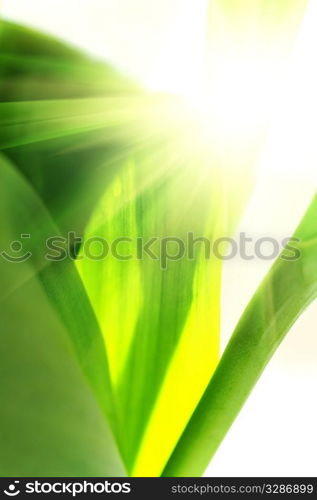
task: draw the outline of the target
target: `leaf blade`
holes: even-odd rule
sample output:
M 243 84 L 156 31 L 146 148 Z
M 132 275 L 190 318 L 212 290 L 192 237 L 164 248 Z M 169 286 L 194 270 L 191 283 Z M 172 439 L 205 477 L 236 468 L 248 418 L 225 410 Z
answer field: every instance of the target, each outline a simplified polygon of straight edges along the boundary
M 164 471 L 163 476 L 172 476 L 201 475 L 236 417 L 269 360 L 291 326 L 305 309 L 317 296 L 317 227 L 316 223 L 317 209 L 317 195 L 305 215 L 294 236 L 302 240 L 299 246 L 302 252 L 301 258 L 296 261 L 277 260 L 252 299 L 237 326 L 204 395 L 194 413 Z

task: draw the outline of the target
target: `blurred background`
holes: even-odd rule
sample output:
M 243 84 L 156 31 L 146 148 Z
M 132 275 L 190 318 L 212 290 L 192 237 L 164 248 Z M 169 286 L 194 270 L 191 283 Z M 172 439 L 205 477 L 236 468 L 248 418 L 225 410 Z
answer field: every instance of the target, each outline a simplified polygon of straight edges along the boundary
M 148 88 L 186 94 L 188 89 L 194 86 L 201 68 L 201 55 L 208 0 L 75 0 L 2 0 L 2 16 L 13 21 L 35 27 L 69 42 L 97 58 L 109 61 L 139 81 Z M 206 476 L 315 476 L 317 459 L 317 408 L 316 399 L 317 377 L 317 302 L 309 308 L 292 329 L 264 373 L 206 472 Z M 317 48 L 317 2 L 310 1 L 288 63 L 279 98 L 275 106 L 271 129 L 265 150 L 258 164 L 255 189 L 238 230 L 255 239 L 264 236 L 275 237 L 280 241 L 292 234 L 316 190 L 317 180 L 317 70 L 315 65 Z M 240 315 L 261 279 L 271 266 L 271 262 L 258 259 L 247 261 L 237 258 L 225 263 L 222 303 L 222 350 L 226 344 Z

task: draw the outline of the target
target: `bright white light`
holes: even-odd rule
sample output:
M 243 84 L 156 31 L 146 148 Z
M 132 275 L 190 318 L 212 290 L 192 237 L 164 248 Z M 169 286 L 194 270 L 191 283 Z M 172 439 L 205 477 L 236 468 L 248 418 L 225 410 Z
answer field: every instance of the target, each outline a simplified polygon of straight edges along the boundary
M 274 60 L 269 63 L 246 55 L 238 57 L 219 56 L 218 64 L 212 77 L 206 77 L 207 84 L 200 92 L 196 90 L 192 94 L 187 96 L 192 104 L 201 114 L 207 125 L 217 137 L 221 136 L 226 138 L 230 138 L 236 142 L 248 136 L 249 140 L 260 132 L 268 120 L 269 114 L 277 95 L 278 79 L 272 79 L 272 68 Z
M 317 181 L 317 143 L 316 139 L 317 121 L 317 70 L 315 65 L 317 46 L 317 33 L 316 29 L 317 17 L 317 2 L 310 2 L 307 10 L 292 54 L 289 61 L 282 91 L 279 95 L 279 102 L 273 118 L 270 136 L 262 163 L 263 168 L 273 171 L 279 170 L 289 175 L 296 175 L 302 179 L 305 175 L 311 178 L 311 187 L 315 188 Z
M 181 0 L 175 3 L 174 10 L 174 14 L 165 30 L 158 57 L 156 58 L 154 66 L 149 68 L 147 72 L 144 76 L 144 83 L 150 89 L 158 91 L 163 91 L 185 96 L 190 96 L 196 94 L 201 84 L 203 76 L 203 57 L 206 33 L 206 24 L 208 5 L 208 0 L 200 0 L 198 3 L 191 0 Z

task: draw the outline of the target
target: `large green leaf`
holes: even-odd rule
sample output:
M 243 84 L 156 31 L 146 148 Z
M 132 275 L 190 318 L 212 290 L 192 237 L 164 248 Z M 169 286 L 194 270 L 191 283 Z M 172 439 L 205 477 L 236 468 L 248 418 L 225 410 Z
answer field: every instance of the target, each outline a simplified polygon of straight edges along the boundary
M 82 370 L 82 384 L 89 384 L 83 391 L 83 406 L 85 390 L 91 400 L 92 410 L 87 403 L 84 414 L 87 422 L 86 433 L 74 424 L 73 440 L 78 439 L 78 444 L 90 432 L 89 419 L 95 419 L 94 414 L 98 411 L 100 439 L 105 447 L 100 468 L 87 468 L 83 474 L 94 475 L 99 469 L 101 475 L 121 475 L 124 471 L 107 422 L 115 433 L 116 419 L 108 371 L 108 364 L 100 329 L 72 259 L 51 263 L 44 259 L 46 239 L 70 231 L 81 231 L 97 198 L 120 165 L 117 145 L 111 145 L 111 139 L 96 145 L 96 138 L 84 133 L 76 140 L 76 120 L 82 114 L 83 131 L 95 130 L 87 122 L 88 116 L 94 112 L 84 99 L 84 111 L 76 100 L 60 101 L 59 105 L 52 101 L 39 102 L 41 98 L 87 97 L 98 93 L 124 92 L 123 87 L 133 89 L 124 79 L 109 67 L 95 63 L 53 39 L 7 23 L 2 23 L 0 36 L 2 61 L 0 90 L 2 101 L 23 101 L 1 103 L 1 147 L 14 166 L 1 157 L 2 218 L 4 227 L 2 247 L 10 252 L 10 243 L 24 233 L 30 234 L 31 238 L 23 244 L 34 254 L 27 264 L 2 263 L 3 271 L 1 277 L 3 301 L 27 285 L 31 280 L 36 282 L 36 289 L 42 290 L 39 298 L 31 293 L 24 309 L 27 315 L 30 302 L 30 321 L 35 323 L 34 337 L 38 332 L 33 308 L 52 309 L 51 313 L 73 350 L 69 363 Z M 45 364 L 41 367 L 35 358 L 34 369 L 25 375 L 26 389 L 30 390 L 28 376 L 34 378 L 36 373 L 45 380 Z M 45 405 L 59 408 L 58 400 L 50 399 L 48 394 L 46 401 L 40 398 L 39 415 L 46 422 Z M 40 472 L 41 450 L 39 446 L 33 450 L 35 464 Z M 56 374 L 56 387 L 65 385 L 65 391 L 71 391 L 71 385 L 61 383 L 62 371 Z M 71 423 L 76 417 L 79 403 L 75 401 L 76 405 L 66 415 Z M 71 476 L 81 474 L 80 465 L 77 471 L 75 466 L 64 466 Z M 21 428 L 32 435 L 32 422 L 26 419 Z M 49 439 L 51 423 L 49 419 L 47 429 L 43 423 L 43 439 Z M 86 462 L 84 449 L 76 462 Z M 39 333 L 42 329 L 42 315 L 38 317 Z M 67 354 L 51 353 L 56 359 Z M 12 384 L 16 383 L 14 373 L 11 373 Z M 77 387 L 75 378 L 73 390 L 76 396 Z M 9 329 L 8 316 L 4 316 Z M 52 443 L 56 433 L 53 428 Z M 26 457 L 21 452 L 21 462 Z M 96 461 L 88 459 L 95 467 Z M 100 85 L 96 85 L 98 74 Z M 52 336 L 53 329 L 46 334 Z M 79 83 L 79 90 L 73 89 Z M 58 361 L 54 370 L 58 370 Z
M 164 476 L 194 476 L 201 475 L 236 417 L 262 372 L 289 329 L 304 310 L 317 296 L 317 197 L 316 195 L 294 236 L 299 239 L 298 248 L 302 254 L 297 260 L 285 250 L 284 257 L 277 260 L 252 299 L 238 324 L 217 368 L 203 396 L 164 471 Z
M 0 474 L 4 476 L 58 476 L 121 475 L 125 473 L 107 418 L 114 411 L 107 369 L 107 359 L 98 325 L 72 261 L 51 263 L 45 260 L 45 242 L 47 237 L 59 234 L 41 201 L 18 171 L 1 156 L 0 161 L 0 213 L 2 224 L 0 239 L 0 268 L 1 282 L 0 305 L 1 331 L 0 354 L 0 387 L 2 406 L 0 421 L 1 445 Z M 20 262 L 12 262 L 7 259 L 21 257 L 29 250 L 33 256 Z M 11 248 L 11 243 L 17 239 L 24 243 L 24 249 L 20 251 Z M 20 239 L 20 234 L 29 234 L 30 238 Z
M 75 231 L 81 233 L 94 205 L 120 166 L 122 160 L 128 153 L 128 145 L 123 146 L 122 135 L 113 133 L 114 122 L 118 125 L 127 94 L 130 98 L 140 94 L 140 90 L 109 65 L 91 59 L 53 38 L 1 20 L 0 31 L 0 79 L 1 123 L 1 148 L 34 186 L 62 232 Z M 117 102 L 122 98 L 121 107 L 117 112 Z M 126 123 L 126 118 L 121 116 L 120 123 Z M 95 130 L 106 128 L 98 135 Z
M 142 153 L 135 154 L 118 175 L 95 210 L 85 234 L 87 240 L 95 236 L 104 238 L 109 245 L 119 237 L 130 238 L 130 243 L 121 242 L 117 253 L 132 254 L 132 259 L 119 259 L 110 253 L 103 259 L 89 259 L 83 250 L 78 263 L 79 270 L 104 334 L 119 418 L 119 433 L 120 447 L 130 473 L 134 475 L 159 475 L 210 379 L 219 356 L 219 329 L 221 261 L 212 257 L 206 257 L 203 236 L 210 241 L 231 231 L 241 211 L 249 190 L 250 168 L 259 149 L 252 146 L 245 158 L 243 185 L 237 175 L 231 171 L 231 178 L 209 160 L 209 151 L 185 147 L 189 132 L 184 130 L 180 138 L 178 132 L 158 148 L 155 141 Z M 180 258 L 172 258 L 164 266 L 160 244 L 164 238 L 177 238 L 185 247 L 185 254 Z M 144 243 L 156 238 L 150 249 L 154 256 L 137 257 L 137 238 Z M 188 233 L 201 240 L 195 244 L 192 257 L 188 255 Z M 179 251 L 179 243 L 168 244 L 168 252 L 172 256 Z

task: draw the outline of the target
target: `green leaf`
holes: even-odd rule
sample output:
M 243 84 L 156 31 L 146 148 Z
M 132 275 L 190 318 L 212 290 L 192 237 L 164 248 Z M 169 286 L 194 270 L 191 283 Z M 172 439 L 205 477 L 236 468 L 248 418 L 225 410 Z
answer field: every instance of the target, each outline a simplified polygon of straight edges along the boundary
M 221 260 L 205 256 L 204 237 L 210 241 L 232 230 L 249 191 L 247 169 L 242 189 L 235 191 L 239 181 L 233 172 L 230 179 L 219 169 L 210 164 L 206 152 L 190 156 L 185 148 L 177 150 L 172 142 L 158 145 L 154 142 L 150 146 L 152 154 L 147 149 L 125 165 L 96 208 L 85 233 L 86 242 L 96 236 L 104 238 L 109 246 L 120 237 L 130 238 L 130 242 L 120 242 L 118 254 L 131 255 L 128 259 L 119 259 L 111 252 L 103 259 L 88 259 L 84 247 L 77 263 L 80 273 L 104 334 L 119 419 L 119 443 L 130 474 L 137 475 L 159 475 L 210 379 L 219 357 L 219 329 Z M 184 257 L 163 262 L 162 243 L 165 238 L 177 238 L 185 247 Z M 137 238 L 143 245 L 156 238 L 150 249 L 154 256 L 144 255 L 138 257 Z M 200 240 L 194 246 L 192 258 L 188 258 L 188 235 L 191 231 Z M 179 250 L 179 242 L 168 244 L 168 251 L 173 257 Z M 183 135 L 182 144 L 187 136 Z
M 126 125 L 129 110 L 125 112 L 127 100 L 140 96 L 140 89 L 109 65 L 89 58 L 52 37 L 37 32 L 2 20 L 0 30 L 1 57 L 0 64 L 0 146 L 7 156 L 28 179 L 42 199 L 56 224 L 64 235 L 69 231 L 76 231 L 81 234 L 95 204 L 129 153 L 129 144 L 124 143 L 120 126 Z
M 139 86 L 121 74 L 112 66 L 102 61 L 94 60 L 76 49 L 69 46 L 53 37 L 25 27 L 6 21 L 0 20 L 0 39 L 1 43 L 0 66 L 0 101 L 32 101 L 54 99 L 72 99 L 88 97 L 96 97 L 114 95 L 129 95 L 140 92 Z
M 0 396 L 3 403 L 0 420 L 1 447 L 0 472 L 2 476 L 122 476 L 125 472 L 106 416 L 113 410 L 105 350 L 99 328 L 72 261 L 51 263 L 45 260 L 45 242 L 47 237 L 59 234 L 42 203 L 27 182 L 14 167 L 1 157 L 0 162 L 0 213 L 2 224 L 0 239 L 0 268 L 1 282 L 0 305 L 1 330 L 0 355 Z M 31 251 L 33 256 L 18 262 L 9 261 L 8 256 L 15 258 L 22 256 Z M 11 248 L 12 241 L 21 241 L 25 248 L 19 252 Z M 30 238 L 22 239 L 20 234 L 29 234 Z
M 163 476 L 198 476 L 202 474 L 243 405 L 264 369 L 287 332 L 299 316 L 317 296 L 317 197 L 316 195 L 294 236 L 299 239 L 298 248 L 302 255 L 294 261 L 294 253 L 284 250 L 281 257 L 277 260 L 252 299 L 237 326 L 234 333 L 204 394 L 170 459 L 164 471 Z
M 157 452 L 148 466 L 158 474 L 182 428 L 211 374 L 212 366 L 200 360 L 201 376 L 191 378 L 197 382 L 187 392 L 187 405 L 184 415 L 180 407 L 175 430 L 168 433 L 164 421 L 168 414 L 166 403 L 152 412 L 162 389 L 171 359 L 183 335 L 192 307 L 211 309 L 208 316 L 217 311 L 218 301 L 216 281 L 212 281 L 214 289 L 208 289 L 207 278 L 210 263 L 198 260 L 179 259 L 168 262 L 167 269 L 163 270 L 158 241 L 150 249 L 158 257 L 153 259 L 146 255 L 138 259 L 136 253 L 136 239 L 141 237 L 144 245 L 150 238 L 177 237 L 186 242 L 186 227 L 190 227 L 198 235 L 211 234 L 215 223 L 209 216 L 211 203 L 215 206 L 215 200 L 211 200 L 207 187 L 204 196 L 195 187 L 200 181 L 191 167 L 161 172 L 158 180 L 148 183 L 156 166 L 158 155 L 162 157 L 162 166 L 168 157 L 158 151 L 154 163 L 142 157 L 128 163 L 105 194 L 88 226 L 85 236 L 86 241 L 95 236 L 104 237 L 109 244 L 121 237 L 130 237 L 132 242 L 129 246 L 122 244 L 117 248 L 119 253 L 133 253 L 133 259 L 121 260 L 109 254 L 104 260 L 93 260 L 81 255 L 78 264 L 82 278 L 103 330 L 120 422 L 120 448 L 130 471 L 132 471 L 144 432 L 153 417 L 161 422 L 160 429 L 166 433 L 161 439 L 163 458 Z M 200 332 L 205 356 L 217 360 L 219 334 L 218 329 L 219 315 L 215 314 L 208 328 Z M 152 429 L 147 438 L 146 446 L 156 446 L 157 436 Z M 200 307 L 199 288 L 204 286 L 207 295 Z M 186 198 L 188 203 L 181 215 L 179 209 Z M 145 474 L 145 462 L 139 466 L 139 473 Z M 187 362 L 193 366 L 197 361 L 194 356 Z M 179 251 L 170 245 L 169 252 Z M 175 378 L 180 381 L 180 371 Z M 179 200 L 175 204 L 176 194 Z

